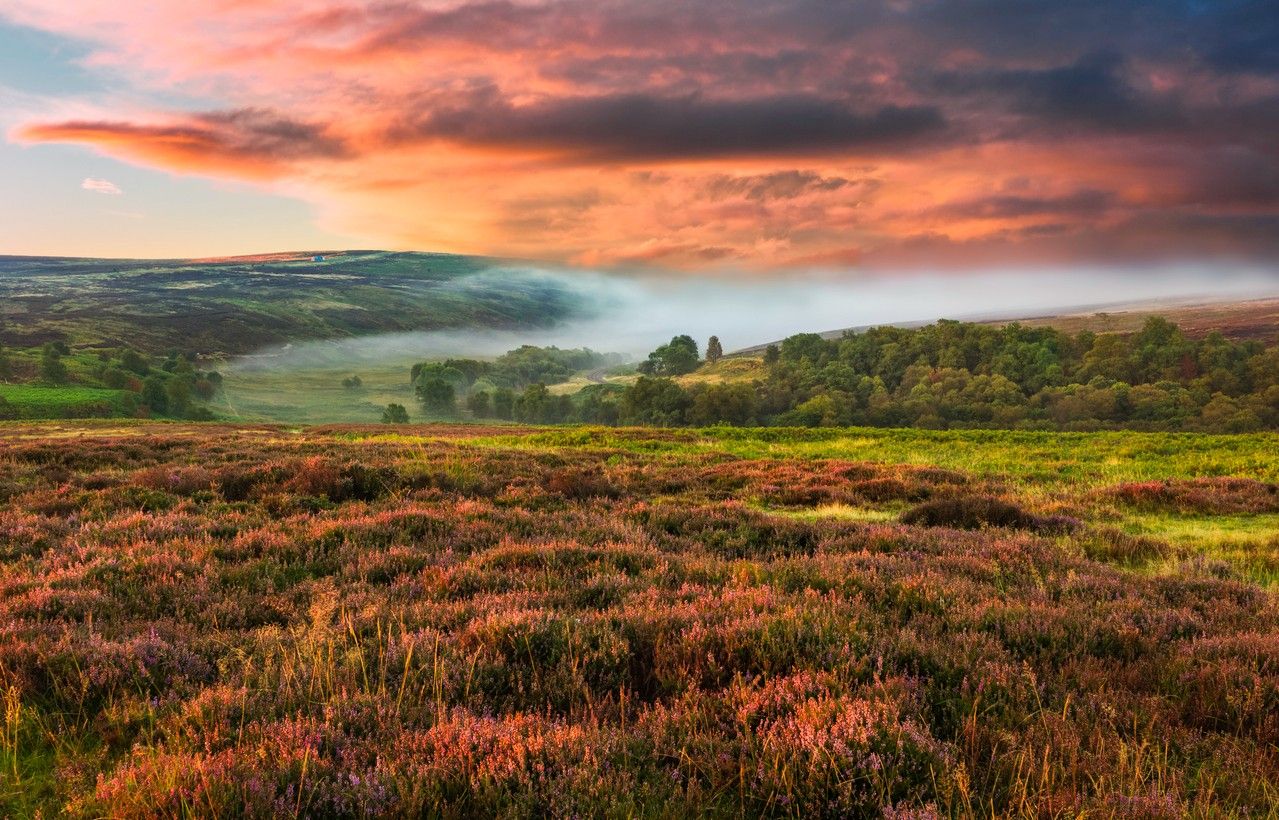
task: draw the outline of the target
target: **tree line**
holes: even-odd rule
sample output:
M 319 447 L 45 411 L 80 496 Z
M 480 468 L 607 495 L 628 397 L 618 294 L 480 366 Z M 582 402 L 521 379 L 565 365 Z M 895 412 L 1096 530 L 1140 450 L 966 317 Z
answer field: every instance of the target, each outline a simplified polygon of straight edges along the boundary
M 1128 429 L 1238 432 L 1279 429 L 1279 346 L 1254 340 L 1231 340 L 1218 333 L 1192 339 L 1165 318 L 1152 317 L 1134 334 L 1070 333 L 1047 327 L 999 326 L 947 321 L 916 329 L 882 327 L 833 339 L 800 333 L 766 349 L 757 379 L 715 383 L 684 377 L 724 355 L 717 338 L 709 342 L 703 359 L 693 338 L 680 335 L 655 350 L 638 368 L 641 376 L 630 385 L 593 384 L 571 395 L 553 395 L 544 381 L 464 392 L 465 407 L 473 417 L 541 423 L 578 423 L 662 426 L 759 425 L 802 426 L 906 426 L 930 428 L 1000 428 L 1070 430 Z M 458 412 L 455 397 L 421 390 L 418 395 L 438 411 Z

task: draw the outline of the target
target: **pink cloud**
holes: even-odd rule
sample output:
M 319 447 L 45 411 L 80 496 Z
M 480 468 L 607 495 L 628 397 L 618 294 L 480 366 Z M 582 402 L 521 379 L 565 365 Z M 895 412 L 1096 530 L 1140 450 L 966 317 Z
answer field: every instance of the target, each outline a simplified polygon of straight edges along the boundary
M 1106 27 L 1081 11 L 954 15 L 946 7 L 882 2 L 846 6 L 782 0 L 744 4 L 720 0 L 544 0 L 537 2 L 441 0 L 130 0 L 88 4 L 66 0 L 11 0 L 0 17 L 91 42 L 90 66 L 125 78 L 141 98 L 170 99 L 178 92 L 223 103 L 205 114 L 156 108 L 141 118 L 108 111 L 76 119 L 34 118 L 14 131 L 22 142 L 73 142 L 148 167 L 275 187 L 314 202 L 324 222 L 390 245 L 612 264 L 683 267 L 890 264 L 1008 258 L 1055 261 L 1118 252 L 1279 254 L 1279 180 L 1271 136 L 1279 123 L 1279 82 L 1274 73 L 1214 63 L 1214 42 L 1189 60 L 1174 10 L 1153 13 L 1125 0 L 1107 4 Z

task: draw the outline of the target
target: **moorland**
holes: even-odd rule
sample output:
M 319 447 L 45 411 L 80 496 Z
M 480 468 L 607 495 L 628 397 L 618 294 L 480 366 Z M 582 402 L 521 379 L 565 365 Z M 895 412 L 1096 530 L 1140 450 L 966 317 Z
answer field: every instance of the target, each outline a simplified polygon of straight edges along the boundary
M 1279 802 L 1279 436 L 1124 432 L 1079 433 L 854 429 L 639 429 L 462 425 L 308 427 L 103 421 L 5 424 L 0 446 L 0 813 L 9 816 L 474 816 L 1081 817 L 1274 816 Z

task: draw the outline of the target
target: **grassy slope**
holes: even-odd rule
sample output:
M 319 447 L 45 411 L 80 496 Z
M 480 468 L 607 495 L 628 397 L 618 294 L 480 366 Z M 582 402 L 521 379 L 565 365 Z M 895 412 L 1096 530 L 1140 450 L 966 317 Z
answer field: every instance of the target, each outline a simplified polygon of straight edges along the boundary
M 16 409 L 22 418 L 61 418 L 87 414 L 107 415 L 93 412 L 101 406 L 109 406 L 120 413 L 120 403 L 124 395 L 124 391 L 79 386 L 50 386 L 27 384 L 0 384 L 0 396 Z
M 437 254 L 370 252 L 339 252 L 317 262 L 308 255 L 197 261 L 112 260 L 0 257 L 0 342 L 14 347 L 35 346 L 60 338 L 79 344 L 129 345 L 155 354 L 173 348 L 205 353 L 245 353 L 271 344 L 387 332 L 456 328 L 539 328 L 589 309 L 584 299 L 561 283 L 533 276 L 512 276 L 493 271 L 498 260 Z
M 1233 339 L 1256 339 L 1271 343 L 1279 332 L 1279 298 L 1260 298 L 1244 301 L 1189 304 L 1184 300 L 1169 304 L 1143 303 L 1116 306 L 1108 309 L 1042 314 L 1020 318 L 966 319 L 980 324 L 1003 325 L 1015 322 L 1026 326 L 1051 327 L 1074 334 L 1087 330 L 1097 333 L 1131 333 L 1139 331 L 1146 319 L 1152 316 L 1161 316 L 1175 323 L 1190 337 L 1201 337 L 1215 331 Z M 858 327 L 818 331 L 826 339 L 839 339 L 847 332 L 859 332 L 867 328 Z M 732 352 L 732 357 L 761 354 L 769 343 L 763 342 Z M 917 321 L 893 324 L 903 327 L 917 327 L 928 322 Z
M 225 373 L 223 389 L 210 405 L 216 414 L 234 421 L 273 421 L 300 424 L 325 423 L 366 423 L 378 421 L 386 405 L 393 402 L 404 405 L 413 419 L 419 408 L 408 379 L 411 363 L 394 362 L 388 367 L 325 368 L 300 370 L 258 371 L 232 369 Z M 343 388 L 342 380 L 357 371 L 364 385 L 358 390 Z

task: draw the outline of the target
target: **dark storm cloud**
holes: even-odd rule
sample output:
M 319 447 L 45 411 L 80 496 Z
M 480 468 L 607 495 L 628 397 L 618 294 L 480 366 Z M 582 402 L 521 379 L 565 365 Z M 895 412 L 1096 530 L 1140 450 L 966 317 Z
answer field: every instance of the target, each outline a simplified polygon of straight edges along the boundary
M 1092 53 L 1068 64 L 1038 69 L 985 69 L 977 71 L 943 73 L 935 78 L 937 88 L 944 93 L 978 95 L 997 103 L 1002 102 L 1014 113 L 1027 117 L 1043 127 L 1056 128 L 1073 125 L 1108 131 L 1138 131 L 1154 129 L 1173 129 L 1186 124 L 1188 116 L 1172 94 L 1158 94 L 1136 88 L 1124 75 L 1125 60 L 1115 53 Z
M 895 151 L 943 131 L 946 122 L 938 109 L 930 106 L 884 106 L 862 113 L 841 102 L 807 95 L 770 96 L 743 100 L 714 100 L 698 96 L 662 97 L 639 94 L 557 99 L 516 107 L 490 93 L 481 93 L 467 106 L 434 108 L 423 118 L 397 131 L 400 138 L 444 138 L 472 144 L 540 148 L 580 152 L 595 158 L 657 158 L 792 154 L 836 150 L 854 153 L 891 148 Z
M 1113 192 L 1091 189 L 1085 189 L 1068 195 L 1055 197 L 1036 197 L 1016 195 L 998 195 L 951 203 L 932 210 L 933 214 L 952 218 L 971 219 L 1012 219 L 1037 216 L 1059 216 L 1096 217 L 1115 206 L 1116 198 Z

